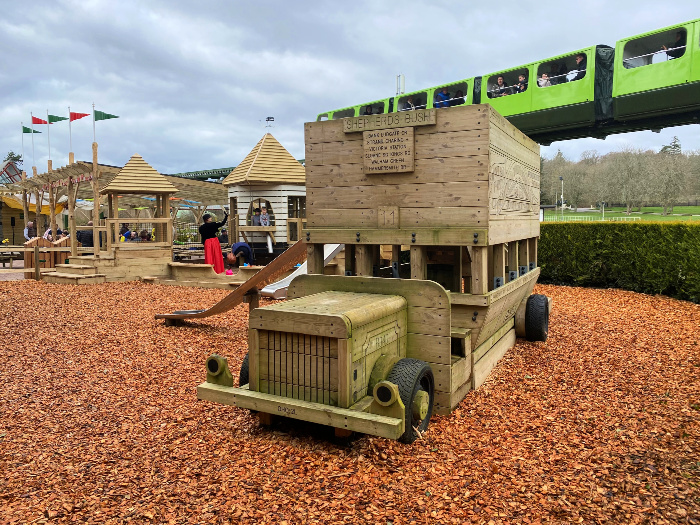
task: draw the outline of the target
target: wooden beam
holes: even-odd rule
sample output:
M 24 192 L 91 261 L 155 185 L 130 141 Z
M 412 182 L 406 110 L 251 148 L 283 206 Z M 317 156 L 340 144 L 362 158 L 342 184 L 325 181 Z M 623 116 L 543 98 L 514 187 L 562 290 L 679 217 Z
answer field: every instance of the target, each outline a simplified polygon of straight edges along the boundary
M 519 250 L 519 241 L 510 241 L 507 246 L 508 252 L 508 269 L 509 273 L 508 277 L 507 282 L 517 279 L 519 275 L 518 264 Z
M 356 254 L 355 245 L 351 244 L 346 244 L 344 249 L 345 251 L 345 275 L 356 275 Z
M 506 272 L 505 268 L 506 264 L 505 244 L 501 243 L 499 244 L 493 245 L 492 269 L 493 281 L 490 285 L 490 289 L 494 289 L 499 288 L 505 284 L 506 280 L 505 281 Z
M 538 247 L 538 237 L 533 237 L 528 239 L 529 249 L 529 262 L 534 264 L 536 268 L 538 265 L 537 253 Z
M 307 274 L 323 274 L 324 264 L 324 244 L 311 244 L 307 244 Z
M 474 246 L 471 249 L 471 257 L 472 261 L 471 270 L 471 293 L 474 294 L 481 295 L 485 294 L 489 291 L 488 280 L 488 247 Z
M 427 278 L 427 246 L 418 246 L 412 245 L 410 251 L 411 279 L 426 280 Z
M 373 276 L 374 254 L 373 245 L 365 244 L 355 244 L 355 257 L 356 275 L 369 277 Z
M 519 256 L 518 254 L 519 268 L 519 275 L 523 275 L 528 271 L 529 259 L 529 246 L 530 244 L 527 238 L 518 243 L 518 248 Z

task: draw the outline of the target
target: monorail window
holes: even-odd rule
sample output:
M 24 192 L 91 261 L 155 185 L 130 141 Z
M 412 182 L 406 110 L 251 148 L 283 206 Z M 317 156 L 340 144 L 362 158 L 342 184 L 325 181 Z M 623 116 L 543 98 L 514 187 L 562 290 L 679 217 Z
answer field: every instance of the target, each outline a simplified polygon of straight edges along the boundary
M 385 111 L 385 102 L 377 102 L 377 103 L 362 105 L 360 108 L 360 116 L 368 115 L 372 115 L 383 114 Z
M 402 96 L 398 98 L 397 111 L 405 111 L 412 110 L 425 109 L 427 105 L 428 96 L 428 92 L 421 92 Z
M 353 117 L 355 116 L 355 112 L 354 108 L 349 108 L 347 109 L 339 110 L 333 112 L 333 120 L 344 118 Z
M 586 75 L 587 63 L 587 57 L 585 53 L 581 52 L 554 60 L 541 63 L 538 68 L 537 73 L 537 87 L 547 87 L 583 79 Z
M 625 45 L 623 51 L 623 66 L 628 69 L 640 67 L 675 59 L 681 58 L 685 53 L 687 41 L 687 33 L 685 29 L 680 27 L 649 35 L 636 39 L 628 41 Z
M 467 98 L 466 94 L 468 91 L 469 86 L 467 82 L 457 82 L 459 83 L 450 84 L 436 88 L 433 95 L 433 106 L 437 108 L 451 107 L 463 105 L 466 103 Z
M 529 83 L 529 74 L 527 68 L 521 68 L 503 73 L 499 73 L 490 77 L 487 82 L 487 94 L 488 98 L 494 98 L 522 93 L 527 90 Z
M 319 114 L 317 118 L 317 121 L 324 121 L 328 120 L 328 113 L 323 113 L 325 114 Z

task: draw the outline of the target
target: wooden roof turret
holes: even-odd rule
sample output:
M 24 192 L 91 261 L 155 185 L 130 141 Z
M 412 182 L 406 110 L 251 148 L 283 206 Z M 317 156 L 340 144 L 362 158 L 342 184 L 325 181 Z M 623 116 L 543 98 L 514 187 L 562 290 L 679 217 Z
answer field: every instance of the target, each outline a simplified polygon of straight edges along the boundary
M 238 184 L 263 183 L 271 183 L 275 184 L 286 183 L 294 183 L 301 184 L 305 183 L 305 169 L 270 133 L 266 134 L 239 165 L 224 179 L 223 184 L 227 186 Z
M 143 194 L 153 195 L 158 194 L 170 194 L 180 191 L 161 174 L 148 164 L 144 160 L 140 155 L 134 154 L 122 169 L 117 174 L 100 192 L 102 194 L 110 193 Z

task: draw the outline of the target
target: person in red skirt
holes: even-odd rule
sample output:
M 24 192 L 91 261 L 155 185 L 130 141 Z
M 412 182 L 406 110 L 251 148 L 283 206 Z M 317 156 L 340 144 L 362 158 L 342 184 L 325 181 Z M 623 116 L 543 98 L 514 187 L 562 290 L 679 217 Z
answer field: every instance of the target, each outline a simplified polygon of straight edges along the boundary
M 205 264 L 212 264 L 216 273 L 219 274 L 224 272 L 224 265 L 222 252 L 220 243 L 216 235 L 217 231 L 226 224 L 228 215 L 226 212 L 223 221 L 219 222 L 213 222 L 210 213 L 203 216 L 204 223 L 199 228 L 199 232 L 201 236 L 204 246 Z

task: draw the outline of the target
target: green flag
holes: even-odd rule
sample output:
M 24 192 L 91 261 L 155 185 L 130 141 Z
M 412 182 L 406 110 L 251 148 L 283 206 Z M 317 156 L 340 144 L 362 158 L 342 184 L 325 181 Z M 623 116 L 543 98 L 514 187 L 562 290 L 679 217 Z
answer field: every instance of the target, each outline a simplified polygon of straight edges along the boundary
M 68 120 L 68 117 L 64 117 L 52 115 L 48 115 L 48 120 L 49 124 L 65 120 Z
M 119 118 L 118 116 L 106 113 L 102 111 L 95 110 L 94 113 L 94 120 L 96 121 L 110 119 L 115 118 Z
M 41 133 L 41 132 L 36 130 L 32 130 L 31 128 L 24 126 L 22 126 L 22 129 L 23 133 Z

